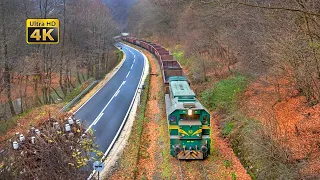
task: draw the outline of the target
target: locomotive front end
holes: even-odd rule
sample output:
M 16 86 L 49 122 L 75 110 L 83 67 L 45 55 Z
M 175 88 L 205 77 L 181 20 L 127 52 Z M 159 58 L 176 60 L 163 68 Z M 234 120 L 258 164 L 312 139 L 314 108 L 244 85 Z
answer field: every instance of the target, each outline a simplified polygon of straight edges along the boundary
M 190 88 L 188 83 L 184 78 L 170 78 L 170 94 L 166 94 L 166 99 L 168 122 L 170 134 L 170 149 L 171 155 L 176 157 L 179 159 L 204 159 L 209 155 L 210 151 L 210 115 L 207 111 L 196 98 L 195 94 Z

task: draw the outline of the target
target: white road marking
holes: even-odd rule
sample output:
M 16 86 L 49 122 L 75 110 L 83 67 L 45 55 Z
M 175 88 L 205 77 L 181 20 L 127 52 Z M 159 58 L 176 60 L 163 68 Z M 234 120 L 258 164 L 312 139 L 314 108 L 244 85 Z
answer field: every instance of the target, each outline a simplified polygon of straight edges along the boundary
M 135 58 L 133 62 L 134 63 L 135 62 Z
M 115 93 L 114 97 L 116 97 L 120 92 L 120 90 L 119 90 Z
M 131 71 L 129 71 L 126 76 L 127 79 Z
M 109 105 L 114 98 L 119 94 L 120 90 L 120 89 L 126 82 L 127 81 L 123 81 L 121 85 L 119 87 L 115 93 L 106 105 L 99 114 L 98 116 L 95 120 L 88 128 L 85 132 L 88 132 L 91 128 L 92 126 L 97 124 L 101 117 L 99 118 L 98 118 L 100 115 L 101 114 L 103 114 L 103 112 Z
M 97 125 L 96 124 L 104 114 L 104 113 L 101 112 L 95 120 L 94 119 L 93 125 Z
M 130 69 L 132 69 L 132 68 L 134 64 L 133 63 Z

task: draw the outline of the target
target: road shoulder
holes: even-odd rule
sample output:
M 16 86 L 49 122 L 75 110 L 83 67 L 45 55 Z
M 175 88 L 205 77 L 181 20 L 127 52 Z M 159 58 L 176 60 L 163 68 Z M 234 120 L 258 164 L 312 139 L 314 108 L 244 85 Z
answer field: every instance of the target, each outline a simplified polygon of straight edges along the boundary
M 100 174 L 100 175 L 102 179 L 106 179 L 109 173 L 114 170 L 114 168 L 122 153 L 127 143 L 130 136 L 133 125 L 136 117 L 136 113 L 139 105 L 140 105 L 141 91 L 139 88 L 137 94 L 135 97 L 134 102 L 133 104 L 127 120 L 117 140 L 107 156 L 106 155 L 104 163 L 105 167 L 104 169 Z M 140 86 L 145 83 L 145 79 L 146 80 L 149 73 L 149 65 L 148 60 L 146 56 L 141 52 L 141 54 L 143 54 L 144 58 L 144 63 L 145 65 Z M 132 48 L 134 47 L 129 46 Z

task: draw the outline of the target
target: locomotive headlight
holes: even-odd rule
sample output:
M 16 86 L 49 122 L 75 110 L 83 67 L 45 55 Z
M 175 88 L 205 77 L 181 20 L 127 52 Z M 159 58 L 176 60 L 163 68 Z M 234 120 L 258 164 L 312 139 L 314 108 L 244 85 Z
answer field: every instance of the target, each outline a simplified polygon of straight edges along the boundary
M 192 114 L 192 110 L 190 108 L 188 111 L 188 115 L 191 116 Z

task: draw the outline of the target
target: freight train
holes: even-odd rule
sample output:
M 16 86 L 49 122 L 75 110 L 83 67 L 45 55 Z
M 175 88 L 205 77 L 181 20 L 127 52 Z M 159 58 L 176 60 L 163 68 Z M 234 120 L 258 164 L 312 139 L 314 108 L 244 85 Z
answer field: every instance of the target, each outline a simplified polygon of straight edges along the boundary
M 184 74 L 180 64 L 169 51 L 160 45 L 135 38 L 131 36 L 121 36 L 121 39 L 126 42 L 142 47 L 152 53 L 156 58 L 160 65 L 163 79 L 165 95 L 165 100 L 167 120 L 170 136 L 170 154 L 179 159 L 205 159 L 210 153 L 210 114 L 202 104 L 198 101 L 194 92 L 190 87 L 190 84 L 187 78 Z

